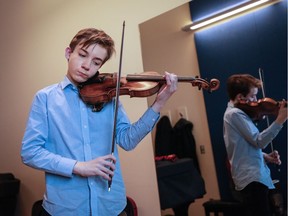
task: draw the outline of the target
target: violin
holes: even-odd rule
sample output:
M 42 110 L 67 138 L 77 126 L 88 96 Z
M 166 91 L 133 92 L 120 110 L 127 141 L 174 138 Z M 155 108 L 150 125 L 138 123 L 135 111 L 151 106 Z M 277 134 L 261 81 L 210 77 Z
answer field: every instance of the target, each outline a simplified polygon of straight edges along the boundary
M 115 73 L 101 73 L 97 72 L 96 75 L 87 81 L 78 85 L 79 93 L 82 100 L 87 104 L 93 106 L 93 111 L 101 111 L 105 103 L 111 101 L 116 94 L 117 74 Z M 125 77 L 121 77 L 120 82 L 121 83 L 119 93 L 121 95 L 130 95 L 130 97 L 147 97 L 157 93 L 163 84 L 166 83 L 165 77 L 154 71 L 150 71 L 148 72 L 144 72 L 140 74 L 130 74 Z M 199 90 L 203 89 L 210 92 L 214 91 L 218 89 L 220 84 L 219 80 L 215 79 L 211 79 L 210 82 L 204 79 L 197 77 L 178 77 L 178 82 L 187 82 L 191 83 L 193 87 L 198 87 Z
M 261 99 L 257 100 L 259 101 L 253 102 L 250 101 L 248 102 L 244 100 L 239 101 L 235 106 L 243 111 L 254 121 L 259 121 L 263 119 L 265 115 L 266 116 L 269 115 L 273 116 L 277 116 L 278 114 L 281 103 L 284 102 L 286 105 L 287 107 L 287 101 L 276 101 L 270 98 L 266 98 L 268 97 Z

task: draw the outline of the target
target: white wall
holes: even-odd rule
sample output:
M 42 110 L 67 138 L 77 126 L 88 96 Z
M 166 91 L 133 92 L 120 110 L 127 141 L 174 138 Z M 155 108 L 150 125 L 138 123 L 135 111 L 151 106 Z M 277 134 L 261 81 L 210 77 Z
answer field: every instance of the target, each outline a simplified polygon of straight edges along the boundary
M 19 203 L 17 216 L 31 216 L 31 208 L 34 201 L 41 199 L 44 189 L 44 177 L 42 172 L 34 170 L 23 165 L 20 158 L 21 141 L 23 136 L 27 116 L 33 96 L 37 90 L 43 87 L 61 81 L 66 73 L 66 62 L 64 56 L 64 50 L 72 38 L 79 29 L 87 27 L 96 27 L 104 30 L 114 38 L 116 43 L 118 54 L 102 68 L 102 72 L 113 72 L 118 70 L 122 25 L 122 21 L 126 21 L 123 63 L 122 74 L 143 72 L 138 25 L 143 22 L 164 12 L 172 9 L 189 1 L 187 0 L 126 0 L 118 1 L 100 0 L 96 1 L 88 0 L 77 1 L 69 0 L 51 0 L 47 1 L 25 0 L 20 1 L 14 0 L 5 1 L 0 0 L 0 25 L 1 29 L 0 40 L 0 69 L 1 129 L 0 172 L 11 172 L 21 180 L 21 189 L 19 197 Z M 160 211 L 153 155 L 151 136 L 147 136 L 140 146 L 134 152 L 128 153 L 121 152 L 122 166 L 128 195 L 134 198 L 138 206 L 139 216 L 155 216 L 160 215 Z M 147 101 L 143 99 L 128 99 L 124 96 L 122 100 L 132 121 L 137 120 L 147 107 Z

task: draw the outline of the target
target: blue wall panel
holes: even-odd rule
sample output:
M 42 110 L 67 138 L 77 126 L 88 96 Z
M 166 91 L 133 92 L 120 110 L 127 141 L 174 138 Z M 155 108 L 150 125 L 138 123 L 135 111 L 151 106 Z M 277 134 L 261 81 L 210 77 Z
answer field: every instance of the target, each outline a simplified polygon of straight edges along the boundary
M 204 94 L 210 133 L 213 150 L 221 198 L 227 200 L 231 198 L 228 175 L 225 166 L 226 152 L 223 137 L 223 125 L 222 121 L 228 100 L 226 92 L 226 81 L 229 76 L 236 73 L 248 73 L 259 78 L 258 69 L 262 68 L 264 72 L 264 77 L 266 96 L 276 100 L 287 99 L 287 0 L 283 0 L 273 5 L 231 20 L 195 33 L 195 41 L 199 63 L 201 78 L 218 78 L 221 83 L 220 89 L 212 93 L 213 95 Z M 287 122 L 284 127 L 273 143 L 275 148 L 280 152 L 282 161 L 281 172 L 278 171 L 278 167 L 270 166 L 272 174 L 272 178 L 279 179 L 286 204 L 287 196 Z M 190 2 L 191 18 L 195 21 L 224 8 L 243 2 L 239 0 L 195 0 Z M 266 127 L 266 122 L 262 122 L 258 125 L 260 130 Z M 260 92 L 258 98 L 262 97 Z M 270 148 L 264 150 L 269 152 Z M 270 118 L 271 122 L 275 119 Z

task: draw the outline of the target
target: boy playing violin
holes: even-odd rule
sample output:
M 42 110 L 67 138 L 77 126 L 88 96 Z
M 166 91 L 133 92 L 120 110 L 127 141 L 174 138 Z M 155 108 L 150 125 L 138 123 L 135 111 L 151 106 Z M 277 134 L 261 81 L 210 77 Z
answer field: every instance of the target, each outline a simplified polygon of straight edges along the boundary
M 92 112 L 91 107 L 87 105 L 80 99 L 77 86 L 95 75 L 98 70 L 109 60 L 114 53 L 114 40 L 103 31 L 92 28 L 88 28 L 79 31 L 73 38 L 69 46 L 65 51 L 65 56 L 68 62 L 67 74 L 61 82 L 47 87 L 37 92 L 32 104 L 22 144 L 21 156 L 24 163 L 28 166 L 45 171 L 46 189 L 43 200 L 44 215 L 63 216 L 76 216 L 120 215 L 126 204 L 126 194 L 120 167 L 118 151 L 116 147 L 113 155 L 111 155 L 111 149 L 114 113 L 114 100 L 105 104 L 104 108 L 99 112 Z M 119 104 L 115 138 L 117 145 L 126 150 L 132 150 L 153 128 L 159 116 L 159 112 L 169 98 L 177 90 L 177 75 L 165 72 L 166 83 L 158 94 L 154 102 L 137 122 L 131 124 L 121 104 Z M 113 176 L 112 190 L 108 192 L 107 180 L 111 180 Z
M 235 187 L 236 190 L 240 191 L 249 216 L 271 216 L 272 214 L 270 209 L 269 196 L 269 189 L 273 189 L 274 185 L 271 178 L 269 169 L 266 163 L 271 162 L 279 165 L 281 164 L 280 157 L 277 151 L 267 154 L 261 151 L 277 136 L 287 119 L 287 109 L 285 106 L 285 101 L 281 102 L 281 103 L 278 115 L 275 121 L 267 128 L 261 132 L 258 129 L 251 118 L 243 111 L 234 106 L 241 100 L 250 101 L 257 101 L 257 93 L 262 84 L 260 80 L 248 74 L 236 74 L 229 77 L 227 83 L 227 91 L 230 100 L 224 115 L 224 139 L 228 157 L 231 167 L 231 172 Z

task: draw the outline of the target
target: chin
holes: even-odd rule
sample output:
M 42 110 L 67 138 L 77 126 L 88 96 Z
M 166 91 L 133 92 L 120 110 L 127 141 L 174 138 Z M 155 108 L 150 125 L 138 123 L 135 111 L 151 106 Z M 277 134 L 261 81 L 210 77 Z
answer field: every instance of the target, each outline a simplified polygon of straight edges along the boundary
M 78 84 L 81 83 L 85 82 L 89 79 L 87 78 L 82 77 L 78 77 L 73 81 Z

